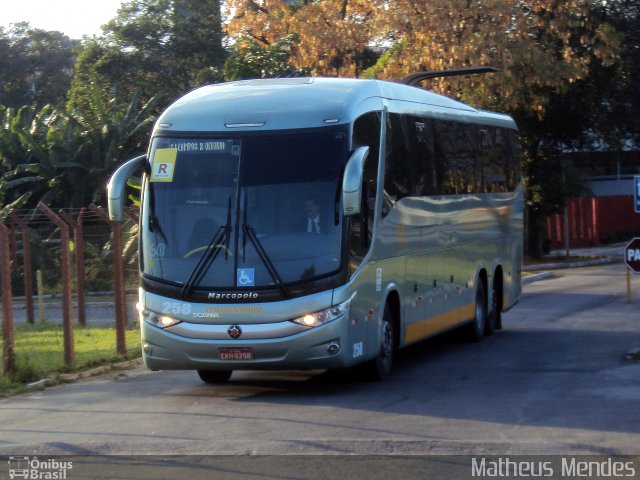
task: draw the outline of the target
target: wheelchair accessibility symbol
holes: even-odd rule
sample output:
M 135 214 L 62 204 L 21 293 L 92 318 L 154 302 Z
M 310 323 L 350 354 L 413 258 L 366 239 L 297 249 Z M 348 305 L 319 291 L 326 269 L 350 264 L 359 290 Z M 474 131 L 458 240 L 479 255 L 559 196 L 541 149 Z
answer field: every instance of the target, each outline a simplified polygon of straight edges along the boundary
M 237 271 L 237 283 L 239 287 L 250 287 L 254 286 L 254 268 L 246 269 L 240 269 L 240 267 Z

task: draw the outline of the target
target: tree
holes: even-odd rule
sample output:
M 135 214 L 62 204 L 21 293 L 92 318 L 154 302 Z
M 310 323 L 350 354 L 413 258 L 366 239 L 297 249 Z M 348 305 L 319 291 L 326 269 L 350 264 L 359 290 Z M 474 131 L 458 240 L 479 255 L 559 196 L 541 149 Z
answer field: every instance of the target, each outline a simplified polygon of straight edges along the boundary
M 34 104 L 41 107 L 47 104 L 60 105 L 64 104 L 73 73 L 74 51 L 77 41 L 72 40 L 62 33 L 31 28 L 28 23 L 16 23 L 6 31 L 0 26 L 0 104 L 15 107 Z
M 233 39 L 250 39 L 253 43 L 266 51 L 294 35 L 297 40 L 292 49 L 289 62 L 295 69 L 308 71 L 314 75 L 347 76 L 359 76 L 360 72 L 371 65 L 377 56 L 372 52 L 369 45 L 372 34 L 369 22 L 375 12 L 367 6 L 367 2 L 346 0 L 296 1 L 274 0 L 228 0 L 227 5 L 227 15 L 229 19 L 226 33 Z
M 248 37 L 238 39 L 224 65 L 224 78 L 230 81 L 242 79 L 259 78 L 270 78 L 282 76 L 290 76 L 301 72 L 291 64 L 291 58 L 298 40 L 296 34 L 291 34 L 265 47 L 260 46 L 256 41 Z
M 386 78 L 398 78 L 404 72 L 414 70 L 436 70 L 456 67 L 487 64 L 498 66 L 503 71 L 497 75 L 437 80 L 430 86 L 439 92 L 456 97 L 478 107 L 507 112 L 514 116 L 521 130 L 527 188 L 527 253 L 536 258 L 543 254 L 545 217 L 561 208 L 567 196 L 574 196 L 580 191 L 572 165 L 559 161 L 563 147 L 570 138 L 575 138 L 590 127 L 589 117 L 568 115 L 581 107 L 575 101 L 572 108 L 567 108 L 569 96 L 592 75 L 615 64 L 621 37 L 609 23 L 598 14 L 599 4 L 588 0 L 552 1 L 510 1 L 442 0 L 437 2 L 401 2 L 378 18 L 381 30 L 397 47 L 393 55 L 388 56 L 373 69 L 373 73 Z M 598 99 L 592 98 L 592 107 L 599 108 Z
M 247 35 L 266 46 L 287 33 L 297 32 L 301 39 L 294 58 L 296 67 L 307 67 L 315 73 L 345 75 L 398 80 L 416 71 L 485 65 L 494 65 L 501 69 L 501 74 L 436 79 L 429 83 L 428 88 L 482 108 L 506 112 L 514 116 L 521 130 L 527 179 L 528 227 L 528 252 L 533 256 L 541 256 L 544 236 L 543 218 L 564 202 L 564 196 L 575 193 L 576 185 L 567 183 L 572 178 L 570 165 L 557 163 L 562 143 L 579 135 L 591 126 L 586 116 L 569 117 L 567 113 L 578 108 L 559 110 L 557 106 L 596 72 L 602 72 L 617 63 L 621 36 L 607 19 L 601 15 L 602 3 L 589 0 L 415 0 L 361 0 L 284 2 L 280 0 L 230 0 L 233 15 L 229 24 L 229 35 Z M 385 50 L 373 66 L 363 72 L 357 63 L 357 56 L 348 52 L 363 52 L 373 45 Z M 593 108 L 601 107 L 597 99 L 589 97 Z
M 106 97 L 114 84 L 118 83 L 121 90 L 128 96 L 138 90 L 145 101 L 163 90 L 163 105 L 204 82 L 219 79 L 227 51 L 223 49 L 219 0 L 130 0 L 122 5 L 116 17 L 103 27 L 104 35 L 85 41 L 79 50 L 75 76 L 70 94 L 70 106 L 76 110 L 81 110 L 87 95 L 94 88 L 89 84 L 96 81 Z

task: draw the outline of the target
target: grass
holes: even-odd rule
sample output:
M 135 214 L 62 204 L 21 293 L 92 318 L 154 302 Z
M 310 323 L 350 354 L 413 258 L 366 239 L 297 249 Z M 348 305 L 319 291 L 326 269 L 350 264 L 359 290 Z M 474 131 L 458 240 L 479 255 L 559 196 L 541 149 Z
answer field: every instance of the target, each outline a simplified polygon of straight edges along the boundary
M 10 395 L 25 390 L 24 384 L 57 374 L 81 371 L 93 367 L 139 357 L 140 353 L 140 334 L 138 328 L 126 330 L 126 341 L 127 351 L 125 355 L 117 355 L 116 348 L 115 327 L 74 327 L 75 360 L 71 365 L 64 365 L 63 329 L 61 325 L 42 324 L 28 325 L 15 325 L 14 334 L 14 347 L 16 359 L 16 376 L 11 380 L 4 375 L 3 366 L 0 366 L 0 396 Z

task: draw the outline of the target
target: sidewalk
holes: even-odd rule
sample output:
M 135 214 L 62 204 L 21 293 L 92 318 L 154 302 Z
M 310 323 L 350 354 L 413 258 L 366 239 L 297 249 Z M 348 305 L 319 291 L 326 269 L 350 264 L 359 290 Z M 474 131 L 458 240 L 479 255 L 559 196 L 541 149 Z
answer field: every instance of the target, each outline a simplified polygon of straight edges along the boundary
M 579 248 L 570 248 L 570 256 L 598 256 L 619 257 L 620 261 L 623 261 L 624 249 L 628 242 L 623 242 L 610 245 Z M 549 251 L 548 257 L 561 256 L 565 256 L 565 249 L 557 249 Z
M 569 253 L 571 257 L 592 257 L 569 262 L 562 261 L 565 257 L 566 253 L 565 249 L 559 249 L 551 250 L 545 258 L 549 262 L 532 264 L 524 264 L 523 269 L 526 272 L 538 272 L 566 268 L 577 268 L 581 267 L 621 262 L 624 260 L 624 249 L 627 243 L 625 242 L 612 245 L 580 248 L 574 248 L 570 249 Z

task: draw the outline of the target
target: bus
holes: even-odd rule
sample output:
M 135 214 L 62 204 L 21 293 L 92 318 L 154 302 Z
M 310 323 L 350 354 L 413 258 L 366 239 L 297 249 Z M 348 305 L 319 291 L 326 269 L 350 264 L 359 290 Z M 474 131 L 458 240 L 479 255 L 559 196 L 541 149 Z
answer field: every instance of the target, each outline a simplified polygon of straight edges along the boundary
M 226 383 L 234 370 L 342 369 L 359 364 L 372 378 L 385 379 L 392 371 L 394 351 L 451 329 L 463 327 L 474 342 L 502 327 L 502 314 L 520 299 L 524 208 L 516 124 L 509 116 L 483 111 L 413 86 L 379 80 L 334 78 L 283 78 L 239 81 L 200 87 L 168 106 L 155 123 L 147 154 L 125 162 L 113 173 L 108 186 L 109 214 L 113 221 L 124 220 L 127 178 L 143 170 L 139 237 L 140 288 L 138 305 L 144 363 L 150 370 L 195 369 L 205 383 Z

